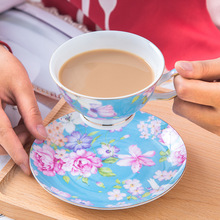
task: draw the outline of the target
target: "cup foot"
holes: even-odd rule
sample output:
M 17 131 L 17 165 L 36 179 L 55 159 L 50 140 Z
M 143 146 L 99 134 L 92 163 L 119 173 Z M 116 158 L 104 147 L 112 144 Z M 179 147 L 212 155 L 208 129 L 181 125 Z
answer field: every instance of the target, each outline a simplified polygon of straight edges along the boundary
M 85 116 L 80 114 L 80 116 L 83 122 L 89 126 L 97 129 L 106 130 L 113 130 L 122 127 L 126 126 L 127 124 L 131 122 L 135 115 L 136 114 L 133 114 L 128 117 L 121 119 L 106 120 L 104 121 L 91 118 L 89 118 Z

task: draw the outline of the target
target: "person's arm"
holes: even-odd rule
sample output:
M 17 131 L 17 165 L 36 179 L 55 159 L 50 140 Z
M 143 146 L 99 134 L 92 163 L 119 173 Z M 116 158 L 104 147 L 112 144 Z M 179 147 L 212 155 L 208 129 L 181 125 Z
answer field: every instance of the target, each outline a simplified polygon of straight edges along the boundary
M 203 61 L 194 61 L 190 62 L 184 61 L 180 61 L 176 62 L 175 67 L 180 75 L 176 76 L 174 82 L 177 93 L 177 97 L 174 101 L 173 108 L 174 113 L 175 113 L 186 118 L 200 126 L 220 136 L 220 81 L 219 83 L 220 75 L 220 58 L 216 59 Z
M 29 135 L 29 131 L 35 138 L 42 140 L 46 138 L 47 134 L 43 124 L 42 120 L 35 97 L 32 85 L 30 81 L 27 73 L 24 67 L 18 59 L 2 45 L 0 45 L 0 144 L 1 152 L 3 152 L 3 148 L 11 157 L 21 168 L 26 174 L 30 174 L 30 172 L 28 156 L 24 149 L 22 144 L 23 144 Z M 21 115 L 22 119 L 17 127 L 14 130 L 12 127 L 9 119 L 4 111 L 4 107 L 8 104 L 13 105 L 17 105 L 19 111 Z

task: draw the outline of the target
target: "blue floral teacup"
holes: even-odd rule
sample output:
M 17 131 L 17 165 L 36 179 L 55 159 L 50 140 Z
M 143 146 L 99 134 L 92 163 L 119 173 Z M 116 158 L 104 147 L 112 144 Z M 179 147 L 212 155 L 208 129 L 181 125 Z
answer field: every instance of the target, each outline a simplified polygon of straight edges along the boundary
M 80 113 L 82 120 L 90 126 L 102 129 L 113 129 L 124 126 L 130 122 L 133 118 L 135 113 L 143 107 L 149 100 L 166 99 L 172 98 L 176 95 L 175 91 L 164 93 L 154 93 L 156 86 L 170 79 L 177 72 L 173 70 L 163 75 L 165 64 L 163 55 L 157 47 L 147 39 L 131 33 L 119 31 L 97 31 L 80 35 L 69 40 L 60 46 L 52 55 L 50 63 L 50 72 L 53 79 L 58 86 L 66 102 L 74 109 Z M 108 98 L 92 97 L 79 94 L 66 88 L 59 80 L 59 72 L 63 64 L 72 57 L 87 51 L 98 49 L 116 49 L 132 53 L 144 59 L 151 67 L 154 73 L 154 81 L 145 88 L 132 94 L 124 96 Z

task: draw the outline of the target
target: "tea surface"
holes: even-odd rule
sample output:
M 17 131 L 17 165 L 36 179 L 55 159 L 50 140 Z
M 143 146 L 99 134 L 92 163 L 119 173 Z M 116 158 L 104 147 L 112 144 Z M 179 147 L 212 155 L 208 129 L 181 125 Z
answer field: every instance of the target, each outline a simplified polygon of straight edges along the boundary
M 62 84 L 69 89 L 77 93 L 84 95 L 96 97 L 108 98 L 113 97 L 117 97 L 127 95 L 137 92 L 142 89 L 146 87 L 154 81 L 154 75 L 153 71 L 147 62 L 146 62 L 141 58 L 131 53 L 125 51 L 109 49 L 99 49 L 101 50 L 96 50 L 85 52 L 73 57 L 66 62 L 62 67 L 59 73 L 59 79 Z

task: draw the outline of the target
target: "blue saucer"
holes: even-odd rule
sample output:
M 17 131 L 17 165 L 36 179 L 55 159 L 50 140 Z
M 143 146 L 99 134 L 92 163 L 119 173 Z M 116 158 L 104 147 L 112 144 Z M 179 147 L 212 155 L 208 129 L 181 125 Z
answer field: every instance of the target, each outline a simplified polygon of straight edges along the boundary
M 133 120 L 126 126 L 120 129 L 107 131 L 95 129 L 84 124 L 81 120 L 78 113 L 76 112 L 64 116 L 54 121 L 47 126 L 47 131 L 49 135 L 47 140 L 43 142 L 36 140 L 31 147 L 30 156 L 30 164 L 33 175 L 43 188 L 56 197 L 66 202 L 83 207 L 102 210 L 110 210 L 128 208 L 144 204 L 153 201 L 166 193 L 176 185 L 182 176 L 185 168 L 186 160 L 186 148 L 181 138 L 175 130 L 168 124 L 162 120 L 150 114 L 141 112 L 137 112 Z

